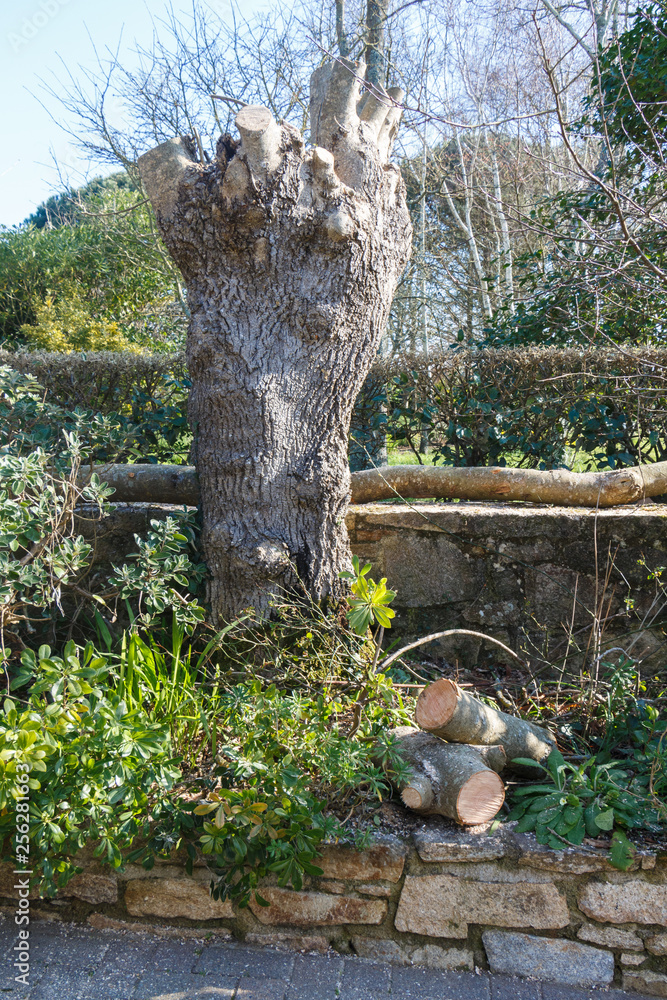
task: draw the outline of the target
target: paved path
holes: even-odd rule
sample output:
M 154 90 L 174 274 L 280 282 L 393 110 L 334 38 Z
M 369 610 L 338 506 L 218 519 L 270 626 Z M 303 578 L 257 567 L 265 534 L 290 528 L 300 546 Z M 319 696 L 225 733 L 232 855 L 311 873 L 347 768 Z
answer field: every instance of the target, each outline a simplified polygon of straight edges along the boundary
M 31 971 L 29 987 L 15 983 L 12 951 L 17 941 L 14 924 L 5 919 L 0 926 L 3 962 L 0 978 L 0 996 L 33 1000 L 378 1000 L 389 997 L 395 1000 L 590 1000 L 642 1000 L 638 995 L 615 990 L 587 990 L 483 974 L 440 972 L 417 967 L 401 967 L 335 955 L 303 955 L 231 944 L 207 943 L 188 939 L 146 937 L 138 934 L 94 930 L 79 926 L 34 921 L 30 928 Z

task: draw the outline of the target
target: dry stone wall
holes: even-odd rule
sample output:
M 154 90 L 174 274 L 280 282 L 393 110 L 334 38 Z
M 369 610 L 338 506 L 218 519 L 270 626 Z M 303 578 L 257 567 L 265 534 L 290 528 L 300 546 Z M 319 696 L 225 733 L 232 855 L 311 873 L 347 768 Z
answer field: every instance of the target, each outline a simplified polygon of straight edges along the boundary
M 55 900 L 34 900 L 33 916 L 50 919 L 86 920 L 98 927 L 150 929 L 169 934 L 234 936 L 251 943 L 322 952 L 332 948 L 366 958 L 445 969 L 483 968 L 577 986 L 616 984 L 649 996 L 667 997 L 667 853 L 639 851 L 631 871 L 622 874 L 611 867 L 603 851 L 585 847 L 554 852 L 537 844 L 532 834 L 516 834 L 511 823 L 490 835 L 487 828 L 465 831 L 432 817 L 407 837 L 385 835 L 370 850 L 359 853 L 347 846 L 326 846 L 320 865 L 324 873 L 297 892 L 268 883 L 260 890 L 270 905 L 239 910 L 228 901 L 214 901 L 209 894 L 210 875 L 201 857 L 190 877 L 180 856 L 157 863 L 151 871 L 129 864 L 122 873 L 103 868 L 89 857 L 81 857 L 83 869 Z M 0 895 L 11 913 L 14 877 L 10 867 L 0 870 Z
M 577 645 L 585 649 L 593 625 L 595 607 L 604 607 L 604 639 L 608 646 L 626 646 L 650 668 L 664 665 L 666 602 L 658 581 L 649 579 L 650 571 L 665 564 L 667 545 L 667 505 L 650 503 L 597 511 L 583 508 L 561 508 L 518 503 L 464 503 L 366 504 L 349 508 L 348 529 L 354 553 L 372 563 L 375 577 L 385 576 L 397 592 L 395 630 L 410 638 L 450 628 L 466 628 L 491 634 L 516 650 L 523 646 L 541 652 L 553 663 L 566 652 L 570 629 L 575 637 L 569 648 L 569 664 L 575 665 Z M 470 666 L 486 653 L 480 640 L 458 637 L 439 641 L 437 650 L 448 659 Z M 493 649 L 494 660 L 502 660 L 503 654 Z
M 514 503 L 418 503 L 414 505 L 372 504 L 349 507 L 347 524 L 353 551 L 372 563 L 375 577 L 385 576 L 396 591 L 394 632 L 409 639 L 456 626 L 489 633 L 515 649 L 530 647 L 555 663 L 565 652 L 570 626 L 575 634 L 568 653 L 570 666 L 576 665 L 576 647 L 586 648 L 597 605 L 605 608 L 604 640 L 608 646 L 622 645 L 644 661 L 645 670 L 664 665 L 666 602 L 657 579 L 649 579 L 649 571 L 667 560 L 667 505 L 651 503 L 598 511 Z M 119 504 L 100 526 L 81 518 L 78 529 L 95 544 L 98 561 L 119 563 L 135 548 L 134 535 L 148 530 L 151 518 L 164 518 L 178 509 L 169 505 Z M 436 651 L 469 667 L 487 652 L 479 640 L 457 637 L 438 642 Z M 494 660 L 502 660 L 503 653 L 493 650 Z M 628 595 L 634 604 L 630 611 L 625 604 Z

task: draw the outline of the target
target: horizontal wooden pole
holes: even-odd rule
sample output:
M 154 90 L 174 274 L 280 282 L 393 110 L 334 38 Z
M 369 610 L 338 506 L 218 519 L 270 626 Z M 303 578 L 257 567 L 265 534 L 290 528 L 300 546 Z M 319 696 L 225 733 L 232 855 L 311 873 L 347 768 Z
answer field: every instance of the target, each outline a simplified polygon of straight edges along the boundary
M 577 473 L 562 469 L 550 470 L 487 467 L 393 466 L 351 473 L 351 503 L 360 504 L 401 497 L 414 499 L 427 498 L 484 501 L 523 501 L 573 507 L 602 508 L 635 503 L 645 498 L 667 493 L 667 462 L 599 472 Z M 113 502 L 149 502 L 196 506 L 199 502 L 199 491 L 195 467 L 189 466 L 108 464 L 94 469 L 115 491 Z

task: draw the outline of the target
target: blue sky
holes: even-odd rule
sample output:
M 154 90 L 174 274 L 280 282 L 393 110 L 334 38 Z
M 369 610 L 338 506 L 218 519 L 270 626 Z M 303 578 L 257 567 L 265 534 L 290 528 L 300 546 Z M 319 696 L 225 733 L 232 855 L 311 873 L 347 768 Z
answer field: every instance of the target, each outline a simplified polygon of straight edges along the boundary
M 84 182 L 87 168 L 49 113 L 59 120 L 63 112 L 57 102 L 40 93 L 39 77 L 50 80 L 62 73 L 61 59 L 71 69 L 94 62 L 91 40 L 102 50 L 107 45 L 115 49 L 122 32 L 122 49 L 130 60 L 134 38 L 149 43 L 153 29 L 151 17 L 159 18 L 166 8 L 164 0 L 22 0 L 2 0 L 2 16 L 0 20 L 0 92 L 5 95 L 2 111 L 3 142 L 0 148 L 0 224 L 13 225 L 22 221 L 42 201 L 59 188 L 58 175 L 53 163 L 54 153 L 73 184 Z M 264 4 L 257 0 L 244 0 L 243 10 L 246 15 Z M 175 10 L 188 9 L 187 0 L 174 0 Z M 220 10 L 227 0 L 204 0 Z M 46 110 L 40 106 L 38 96 L 47 104 Z

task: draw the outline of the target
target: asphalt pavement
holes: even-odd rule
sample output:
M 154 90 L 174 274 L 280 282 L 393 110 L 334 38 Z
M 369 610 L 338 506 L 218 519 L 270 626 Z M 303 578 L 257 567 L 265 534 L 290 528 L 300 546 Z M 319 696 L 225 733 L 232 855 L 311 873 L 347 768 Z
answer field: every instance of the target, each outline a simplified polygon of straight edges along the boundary
M 0 997 L 34 1000 L 379 1000 L 390 997 L 394 1000 L 642 1000 L 639 994 L 612 989 L 585 989 L 494 975 L 485 972 L 462 973 L 438 971 L 416 966 L 404 967 L 339 955 L 302 954 L 235 944 L 103 930 L 56 922 L 33 921 L 30 926 L 30 969 L 25 982 L 16 982 L 17 928 L 8 917 L 0 925 L 3 961 L 0 979 Z

